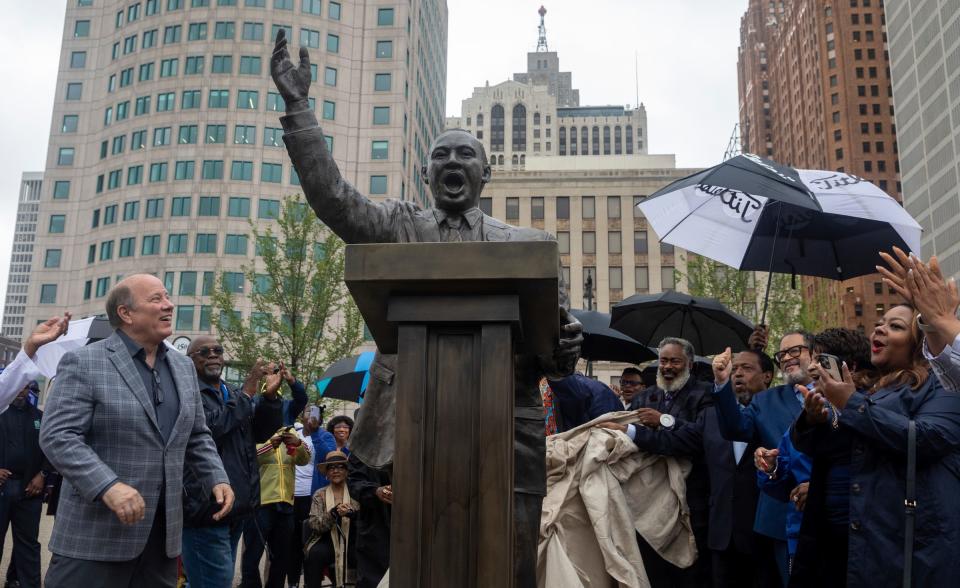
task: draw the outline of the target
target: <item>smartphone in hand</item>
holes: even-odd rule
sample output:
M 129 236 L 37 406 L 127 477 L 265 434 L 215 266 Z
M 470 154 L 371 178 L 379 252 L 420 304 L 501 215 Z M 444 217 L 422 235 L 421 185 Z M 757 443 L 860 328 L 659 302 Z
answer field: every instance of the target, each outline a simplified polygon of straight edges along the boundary
M 820 353 L 817 357 L 817 361 L 821 367 L 823 367 L 831 376 L 835 380 L 839 382 L 843 380 L 840 364 L 841 364 L 840 359 L 836 356 L 830 354 Z

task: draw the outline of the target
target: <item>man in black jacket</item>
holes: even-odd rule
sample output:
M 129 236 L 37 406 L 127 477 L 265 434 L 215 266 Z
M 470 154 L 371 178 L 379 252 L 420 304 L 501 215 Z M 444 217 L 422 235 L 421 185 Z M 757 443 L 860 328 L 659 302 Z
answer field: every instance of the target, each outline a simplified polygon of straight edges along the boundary
M 710 494 L 708 545 L 710 552 L 700 551 L 697 561 L 712 563 L 712 587 L 727 588 L 779 585 L 778 578 L 773 576 L 773 583 L 762 581 L 758 574 L 756 543 L 753 524 L 758 496 L 758 489 L 752 455 L 757 445 L 725 440 L 720 431 L 715 410 L 705 410 L 695 422 L 678 422 L 672 429 L 628 426 L 607 422 L 599 426 L 623 431 L 634 440 L 640 449 L 651 453 L 705 460 L 709 474 Z M 754 395 L 768 387 L 774 375 L 774 367 L 771 359 L 763 353 L 751 350 L 738 353 L 733 360 L 732 382 L 740 404 L 748 405 Z
M 39 444 L 39 434 L 42 412 L 25 400 L 31 389 L 29 384 L 21 390 L 7 410 L 0 414 L 0 551 L 2 551 L 8 526 L 12 526 L 14 540 L 11 565 L 16 566 L 16 576 L 22 588 L 41 588 L 41 553 L 38 538 L 46 474 L 53 469 L 44 456 Z
M 390 538 L 391 508 L 393 496 L 391 483 L 388 475 L 385 471 L 372 468 L 362 463 L 354 454 L 350 454 L 348 461 L 348 487 L 351 497 L 359 502 L 360 508 L 357 518 L 357 588 L 376 588 L 389 567 L 390 551 Z
M 658 369 L 656 377 L 657 385 L 646 389 L 634 397 L 629 410 L 637 410 L 640 423 L 654 430 L 671 430 L 681 423 L 695 423 L 713 400 L 708 386 L 696 380 L 692 374 L 695 352 L 693 345 L 685 339 L 669 337 L 662 340 L 658 347 Z M 700 558 L 691 570 L 682 570 L 663 559 L 638 535 L 639 545 L 652 587 L 702 586 L 709 582 L 710 568 L 706 558 Z M 708 474 L 702 455 L 692 457 L 693 467 L 686 480 L 687 488 L 686 496 L 698 551 L 706 554 L 710 487 Z
M 245 522 L 258 506 L 260 497 L 259 469 L 252 427 L 253 402 L 257 384 L 264 374 L 263 364 L 258 363 L 250 373 L 242 390 L 232 389 L 221 380 L 224 350 L 214 336 L 202 335 L 192 341 L 187 352 L 196 367 L 206 420 L 235 494 L 234 508 L 227 517 L 219 520 L 213 516 L 220 508 L 202 489 L 199 479 L 188 470 L 184 474 L 184 519 L 182 560 L 191 588 L 220 588 L 232 586 L 238 544 Z

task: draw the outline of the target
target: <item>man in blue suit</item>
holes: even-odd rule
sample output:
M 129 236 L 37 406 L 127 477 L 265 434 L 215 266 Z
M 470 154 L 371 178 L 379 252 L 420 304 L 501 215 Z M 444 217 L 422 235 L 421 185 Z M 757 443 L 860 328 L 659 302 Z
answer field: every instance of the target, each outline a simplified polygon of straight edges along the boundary
M 714 359 L 715 386 L 714 404 L 721 433 L 726 440 L 754 443 L 763 447 L 770 447 L 778 443 L 802 410 L 802 397 L 795 389 L 795 384 L 805 385 L 811 381 L 806 368 L 810 365 L 814 342 L 813 335 L 804 331 L 794 331 L 784 335 L 780 342 L 779 350 L 774 357 L 784 377 L 784 384 L 761 392 L 754 397 L 748 406 L 744 407 L 738 403 L 730 378 L 732 366 L 732 355 L 729 349 Z M 766 553 L 772 551 L 783 585 L 787 584 L 788 572 L 787 563 L 786 518 L 793 505 L 775 499 L 767 494 L 760 494 L 753 529 L 767 540 Z M 770 560 L 770 556 L 762 556 L 758 563 L 763 566 Z

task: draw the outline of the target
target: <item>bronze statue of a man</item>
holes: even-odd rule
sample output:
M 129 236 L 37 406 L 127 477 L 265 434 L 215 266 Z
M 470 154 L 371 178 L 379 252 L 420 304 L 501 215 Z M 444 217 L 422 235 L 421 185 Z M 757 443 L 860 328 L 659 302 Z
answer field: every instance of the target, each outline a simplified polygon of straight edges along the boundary
M 437 208 L 423 210 L 413 202 L 393 200 L 373 202 L 344 180 L 326 146 L 321 130 L 307 100 L 311 76 L 308 50 L 300 48 L 300 66 L 294 66 L 289 55 L 284 30 L 278 32 L 271 62 L 271 75 L 286 105 L 286 115 L 281 118 L 286 148 L 299 175 L 304 194 L 318 217 L 347 243 L 486 241 L 530 241 L 554 239 L 545 231 L 510 226 L 484 214 L 478 207 L 481 191 L 492 175 L 482 143 L 466 131 L 454 130 L 443 132 L 431 145 L 429 164 L 421 169 L 424 182 L 429 185 Z M 565 375 L 574 370 L 582 339 L 580 323 L 568 313 L 566 288 L 561 279 L 560 298 L 561 337 L 551 357 L 517 356 L 515 374 L 515 469 L 516 575 L 518 587 L 535 586 L 536 551 L 542 498 L 545 493 L 545 430 L 538 382 L 542 374 Z M 370 370 L 371 379 L 351 439 L 351 450 L 363 463 L 378 469 L 393 462 L 395 407 L 394 381 L 397 356 L 377 354 Z

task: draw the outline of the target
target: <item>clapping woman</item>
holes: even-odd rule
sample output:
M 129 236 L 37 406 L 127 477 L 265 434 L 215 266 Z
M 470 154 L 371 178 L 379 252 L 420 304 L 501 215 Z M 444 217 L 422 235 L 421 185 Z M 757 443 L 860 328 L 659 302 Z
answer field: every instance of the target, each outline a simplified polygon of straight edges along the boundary
M 903 585 L 905 549 L 912 569 L 908 579 L 915 586 L 953 586 L 960 577 L 960 560 L 955 550 L 960 534 L 960 395 L 945 391 L 924 360 L 914 309 L 902 304 L 889 309 L 877 323 L 870 338 L 871 362 L 877 371 L 875 382 L 859 390 L 845 364 L 839 381 L 818 365 L 819 378 L 814 391 L 804 389 L 804 410 L 793 426 L 792 438 L 797 449 L 812 457 L 814 471 L 791 581 L 792 586 L 871 588 Z M 916 432 L 916 486 L 915 529 L 912 541 L 908 539 L 905 509 L 909 422 L 914 421 Z M 825 472 L 820 512 L 814 512 L 813 494 L 818 468 Z

